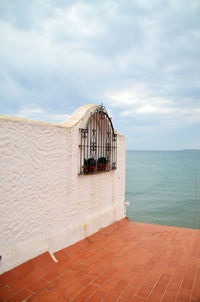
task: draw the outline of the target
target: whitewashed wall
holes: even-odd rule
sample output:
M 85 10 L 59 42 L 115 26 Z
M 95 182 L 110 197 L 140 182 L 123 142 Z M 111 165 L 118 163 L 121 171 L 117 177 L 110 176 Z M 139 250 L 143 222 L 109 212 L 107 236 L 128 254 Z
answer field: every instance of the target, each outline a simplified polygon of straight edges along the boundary
M 53 253 L 75 242 L 124 217 L 125 169 L 125 140 L 123 136 L 118 134 L 117 170 L 93 175 L 79 175 L 79 153 L 80 135 L 79 128 L 85 128 L 90 114 L 96 110 L 97 105 L 86 105 L 77 109 L 67 122 L 61 125 L 40 122 L 4 116 L 0 116 L 0 173 L 1 177 L 0 188 L 1 201 L 0 206 L 0 254 L 3 258 L 0 262 L 0 272 L 3 272 L 46 251 Z

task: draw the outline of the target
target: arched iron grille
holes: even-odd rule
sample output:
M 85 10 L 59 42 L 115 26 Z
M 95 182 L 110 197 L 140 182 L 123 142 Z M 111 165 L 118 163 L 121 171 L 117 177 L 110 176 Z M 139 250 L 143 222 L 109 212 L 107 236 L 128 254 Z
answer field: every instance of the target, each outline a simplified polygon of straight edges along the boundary
M 111 119 L 108 115 L 104 106 L 99 106 L 97 110 L 93 113 L 91 115 L 88 121 L 86 129 L 80 129 L 81 133 L 80 158 L 80 174 L 90 174 L 104 171 L 115 170 L 117 166 L 117 134 L 115 134 Z

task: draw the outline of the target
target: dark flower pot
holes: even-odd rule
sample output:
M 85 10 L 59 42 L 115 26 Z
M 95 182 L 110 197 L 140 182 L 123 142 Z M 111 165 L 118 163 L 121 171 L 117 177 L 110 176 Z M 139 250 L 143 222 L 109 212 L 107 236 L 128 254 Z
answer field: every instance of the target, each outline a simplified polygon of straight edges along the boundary
M 88 162 L 85 158 L 84 160 L 84 165 L 83 169 L 84 173 L 87 173 L 88 171 Z
M 99 171 L 103 171 L 106 170 L 107 161 L 105 157 L 102 157 L 98 159 L 98 162 L 97 167 Z
M 98 163 L 98 170 L 101 171 L 106 170 L 106 164 L 102 163 Z
M 89 173 L 93 173 L 96 167 L 96 160 L 93 158 L 89 158 L 87 162 L 87 166 L 88 170 Z

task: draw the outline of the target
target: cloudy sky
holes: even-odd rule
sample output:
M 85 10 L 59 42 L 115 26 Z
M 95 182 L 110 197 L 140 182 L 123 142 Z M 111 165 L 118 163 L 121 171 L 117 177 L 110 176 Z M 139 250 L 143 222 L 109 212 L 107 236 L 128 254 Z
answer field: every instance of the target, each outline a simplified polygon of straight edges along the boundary
M 166 150 L 177 150 L 187 148 L 200 148 L 200 0 L 88 0 L 82 1 L 76 0 L 0 0 L 0 104 L 1 114 L 24 117 L 32 119 L 62 123 L 78 107 L 84 104 L 91 103 L 99 104 L 103 102 L 112 118 L 115 129 L 126 136 L 127 149 Z

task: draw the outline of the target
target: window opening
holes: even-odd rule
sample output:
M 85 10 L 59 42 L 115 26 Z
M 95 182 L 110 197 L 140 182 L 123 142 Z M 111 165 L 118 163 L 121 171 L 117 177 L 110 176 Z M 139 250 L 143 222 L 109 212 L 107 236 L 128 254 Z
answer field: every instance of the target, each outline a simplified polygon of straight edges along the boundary
M 95 112 L 90 115 L 87 125 L 85 129 L 80 129 L 81 134 L 80 155 L 80 174 L 91 174 L 100 172 L 105 171 L 115 170 L 117 167 L 117 134 L 115 134 L 111 119 L 108 114 L 104 106 L 102 104 Z

